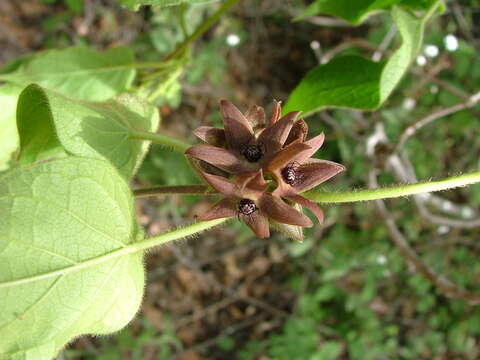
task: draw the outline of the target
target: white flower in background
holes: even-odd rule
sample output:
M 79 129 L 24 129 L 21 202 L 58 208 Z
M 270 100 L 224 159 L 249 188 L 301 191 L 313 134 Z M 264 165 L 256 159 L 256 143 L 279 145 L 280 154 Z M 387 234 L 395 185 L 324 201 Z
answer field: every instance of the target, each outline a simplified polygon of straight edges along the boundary
M 456 36 L 452 34 L 448 34 L 444 39 L 444 42 L 445 46 L 448 51 L 452 52 L 457 50 L 459 46 L 459 44 L 458 40 Z
M 387 259 L 385 255 L 380 255 L 376 258 L 376 262 L 381 265 L 383 265 L 387 263 Z
M 229 34 L 226 39 L 226 42 L 229 46 L 234 47 L 238 45 L 239 45 L 240 41 L 240 37 L 236 34 Z
M 422 55 L 419 55 L 416 60 L 417 65 L 422 66 L 426 65 L 427 61 L 426 57 Z
M 433 45 L 429 44 L 431 45 L 426 45 L 424 51 L 425 55 L 429 57 L 435 57 L 439 55 L 439 48 L 435 45 Z
M 415 99 L 411 98 L 405 98 L 404 102 L 403 103 L 403 108 L 409 111 L 415 108 L 416 103 Z

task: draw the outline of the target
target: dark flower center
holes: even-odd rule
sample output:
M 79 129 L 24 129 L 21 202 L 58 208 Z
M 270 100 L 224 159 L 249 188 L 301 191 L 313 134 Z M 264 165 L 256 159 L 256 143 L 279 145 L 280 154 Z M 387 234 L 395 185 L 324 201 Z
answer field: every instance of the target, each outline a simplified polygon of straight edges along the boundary
M 294 186 L 299 180 L 301 176 L 297 173 L 297 170 L 299 165 L 296 163 L 289 163 L 286 167 L 281 170 L 281 174 L 284 181 L 291 186 Z
M 249 162 L 257 162 L 263 155 L 263 151 L 261 146 L 259 145 L 254 144 L 252 145 L 248 145 L 243 149 L 242 154 L 247 160 Z
M 253 200 L 247 199 L 241 199 L 238 205 L 238 209 L 241 214 L 246 215 L 250 215 L 259 209 L 257 207 Z

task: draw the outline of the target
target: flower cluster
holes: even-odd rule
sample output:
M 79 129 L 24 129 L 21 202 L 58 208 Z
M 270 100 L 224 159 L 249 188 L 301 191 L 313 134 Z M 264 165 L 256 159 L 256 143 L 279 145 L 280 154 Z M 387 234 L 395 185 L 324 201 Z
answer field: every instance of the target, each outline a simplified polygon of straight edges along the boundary
M 276 102 L 271 116 L 267 121 L 263 108 L 254 105 L 244 115 L 230 101 L 222 100 L 220 106 L 224 129 L 205 126 L 199 127 L 194 131 L 195 135 L 207 144 L 194 145 L 186 151 L 186 155 L 199 161 L 198 170 L 203 179 L 224 197 L 207 212 L 197 218 L 202 221 L 238 216 L 261 238 L 270 237 L 269 224 L 295 238 L 302 240 L 301 227 L 313 227 L 311 220 L 301 212 L 301 208 L 305 207 L 312 211 L 321 224 L 323 220 L 323 212 L 317 204 L 300 195 L 344 170 L 344 166 L 333 162 L 311 158 L 324 142 L 324 133 L 306 141 L 308 127 L 304 119 L 298 119 L 300 112 L 291 112 L 282 117 L 280 103 Z

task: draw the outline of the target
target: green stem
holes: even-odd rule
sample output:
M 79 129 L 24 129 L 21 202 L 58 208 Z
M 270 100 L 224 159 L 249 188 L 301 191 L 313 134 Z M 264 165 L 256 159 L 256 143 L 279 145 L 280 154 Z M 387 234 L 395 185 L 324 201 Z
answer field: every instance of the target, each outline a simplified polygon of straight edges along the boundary
M 406 185 L 397 186 L 385 188 L 360 190 L 351 192 L 331 192 L 309 191 L 302 195 L 316 202 L 323 203 L 341 203 L 374 200 L 400 197 L 424 193 L 446 190 L 480 182 L 480 171 L 435 181 Z
M 130 133 L 130 137 L 132 138 L 152 141 L 154 143 L 160 144 L 174 149 L 176 151 L 183 153 L 188 149 L 191 145 L 178 139 L 165 135 L 157 133 L 146 132 L 144 131 L 132 130 Z
M 423 15 L 423 19 L 422 19 L 424 23 L 428 22 L 430 19 L 438 9 L 443 3 L 443 0 L 437 0 L 436 2 L 432 4 L 425 14 Z
M 202 35 L 214 24 L 219 20 L 222 15 L 232 7 L 235 3 L 240 0 L 226 0 L 223 4 L 217 11 L 208 18 L 200 25 L 196 29 L 193 33 L 189 36 L 179 45 L 176 48 L 173 52 L 166 57 L 167 60 L 177 57 L 181 53 L 182 53 L 185 48 L 189 46 L 189 44 Z
M 134 197 L 146 197 L 159 195 L 164 194 L 172 194 L 195 195 L 204 195 L 215 194 L 215 192 L 209 191 L 209 187 L 202 185 L 182 185 L 178 186 L 156 186 L 154 187 L 137 189 L 133 190 Z
M 187 4 L 185 2 L 178 7 L 178 18 L 181 29 L 184 36 L 184 37 L 188 37 L 188 33 L 185 20 L 185 13 L 187 8 Z
M 480 182 L 480 172 L 473 172 L 475 173 L 466 174 L 436 181 L 398 186 L 376 189 L 369 189 L 346 192 L 331 192 L 311 191 L 301 194 L 305 197 L 320 203 L 342 203 L 364 201 L 401 197 L 424 193 L 446 190 L 464 186 Z M 158 186 L 133 190 L 135 197 L 144 197 L 165 194 L 209 195 L 216 195 L 217 192 L 204 185 L 181 185 L 177 186 Z
M 10 281 L 0 282 L 0 289 L 11 287 L 55 277 L 67 274 L 96 266 L 113 260 L 125 256 L 149 249 L 169 242 L 191 236 L 221 224 L 227 220 L 226 218 L 209 221 L 200 222 L 175 230 L 137 242 L 128 245 L 122 248 L 117 249 L 109 253 L 78 263 L 56 270 L 33 276 L 26 277 Z
M 195 223 L 186 227 L 182 228 L 166 233 L 146 239 L 142 241 L 136 243 L 132 246 L 138 251 L 149 249 L 172 241 L 194 235 L 200 232 L 204 231 L 221 224 L 228 220 L 228 218 L 222 218 L 209 221 Z

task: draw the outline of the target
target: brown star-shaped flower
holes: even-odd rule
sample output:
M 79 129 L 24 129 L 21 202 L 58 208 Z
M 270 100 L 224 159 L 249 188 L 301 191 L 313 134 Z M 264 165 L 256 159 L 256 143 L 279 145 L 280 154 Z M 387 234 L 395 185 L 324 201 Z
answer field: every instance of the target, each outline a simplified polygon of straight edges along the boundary
M 280 118 L 280 104 L 277 102 L 267 127 L 265 123 L 265 115 L 263 109 L 257 106 L 251 107 L 244 116 L 230 101 L 222 100 L 220 104 L 220 109 L 225 129 L 203 126 L 194 131 L 195 135 L 209 144 L 196 145 L 191 147 L 186 151 L 186 155 L 204 161 L 232 174 L 238 174 L 257 171 L 263 168 L 268 161 L 281 149 L 286 141 L 299 112 L 292 112 Z
M 309 190 L 326 181 L 337 174 L 346 169 L 343 165 L 329 161 L 311 158 L 322 145 L 326 136 L 322 133 L 308 141 L 302 142 L 302 139 L 296 139 L 275 155 L 265 168 L 276 178 L 277 186 L 271 195 L 283 197 L 310 209 L 316 216 L 321 224 L 323 221 L 323 212 L 317 204 L 302 196 L 300 194 Z
M 323 212 L 317 204 L 300 195 L 322 183 L 345 169 L 342 165 L 328 161 L 311 158 L 324 142 L 323 133 L 307 141 L 308 126 L 303 119 L 297 120 L 299 112 L 291 112 L 282 117 L 280 103 L 276 102 L 272 115 L 267 124 L 263 108 L 254 105 L 243 115 L 230 101 L 222 100 L 220 106 L 225 129 L 204 126 L 197 129 L 193 133 L 208 144 L 192 146 L 186 151 L 186 155 L 199 161 L 200 166 L 196 166 L 202 177 L 225 198 L 219 202 L 208 212 L 198 217 L 201 220 L 209 220 L 221 217 L 237 216 L 245 221 L 259 237 L 267 237 L 269 233 L 269 223 L 299 240 L 304 238 L 300 227 L 312 225 L 307 217 L 297 210 L 306 207 L 313 212 L 322 224 Z
M 211 174 L 201 171 L 202 177 L 217 191 L 225 197 L 214 205 L 211 209 L 202 215 L 198 216 L 198 220 L 203 221 L 229 217 L 237 217 L 243 220 L 255 233 L 260 238 L 265 238 L 270 236 L 269 227 L 269 220 L 273 220 L 279 223 L 294 225 L 302 227 L 311 227 L 313 224 L 310 219 L 303 214 L 287 204 L 281 199 L 266 191 L 268 185 L 264 180 L 261 170 L 255 173 L 249 173 L 238 176 L 235 181 L 231 181 L 223 177 Z

